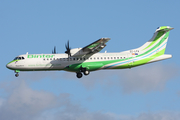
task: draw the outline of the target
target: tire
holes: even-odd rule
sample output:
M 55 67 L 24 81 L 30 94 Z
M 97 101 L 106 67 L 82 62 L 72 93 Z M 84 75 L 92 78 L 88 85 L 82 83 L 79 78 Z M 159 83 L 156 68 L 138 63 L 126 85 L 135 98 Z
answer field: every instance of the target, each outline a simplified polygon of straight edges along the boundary
M 20 75 L 16 73 L 15 76 L 18 77 Z
M 81 78 L 82 77 L 82 73 L 80 72 L 78 72 L 76 76 L 78 77 L 76 78 Z
M 86 70 L 87 71 L 82 72 L 85 74 L 83 75 L 89 75 L 90 72 Z

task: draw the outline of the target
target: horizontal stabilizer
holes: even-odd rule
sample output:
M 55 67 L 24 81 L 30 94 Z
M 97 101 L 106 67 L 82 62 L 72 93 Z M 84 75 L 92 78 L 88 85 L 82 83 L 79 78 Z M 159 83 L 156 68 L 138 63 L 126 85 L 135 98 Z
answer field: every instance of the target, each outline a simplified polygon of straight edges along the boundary
M 152 60 L 147 63 L 149 63 L 158 61 L 167 59 L 172 58 L 172 55 L 170 54 L 164 54 L 160 56 L 155 58 L 155 59 Z

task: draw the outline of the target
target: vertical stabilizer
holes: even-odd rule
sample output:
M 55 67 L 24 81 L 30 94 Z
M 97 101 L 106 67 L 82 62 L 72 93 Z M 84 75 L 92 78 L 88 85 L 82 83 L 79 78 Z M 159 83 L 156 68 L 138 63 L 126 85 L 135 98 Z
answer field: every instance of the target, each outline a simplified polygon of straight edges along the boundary
M 138 48 L 141 52 L 142 53 L 148 53 L 152 51 L 155 51 L 157 53 L 164 54 L 165 50 L 169 35 L 170 30 L 174 29 L 173 28 L 168 26 L 161 26 L 163 27 L 158 27 L 155 32 L 152 38 L 142 46 L 139 48 Z

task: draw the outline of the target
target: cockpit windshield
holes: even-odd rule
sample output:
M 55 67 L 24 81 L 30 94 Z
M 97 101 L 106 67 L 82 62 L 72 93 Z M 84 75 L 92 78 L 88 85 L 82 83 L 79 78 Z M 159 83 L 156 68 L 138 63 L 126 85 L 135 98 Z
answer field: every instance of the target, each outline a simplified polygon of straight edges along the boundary
M 14 58 L 14 60 L 22 60 L 26 58 L 23 57 L 18 57 Z

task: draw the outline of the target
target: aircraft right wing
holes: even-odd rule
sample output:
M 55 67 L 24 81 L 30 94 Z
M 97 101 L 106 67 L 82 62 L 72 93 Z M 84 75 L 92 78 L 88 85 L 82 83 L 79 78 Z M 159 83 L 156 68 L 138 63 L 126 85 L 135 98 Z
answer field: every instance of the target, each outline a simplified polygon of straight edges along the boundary
M 88 53 L 88 54 L 95 53 L 96 53 L 102 50 L 106 45 L 106 43 L 111 39 L 109 38 L 100 38 L 100 39 L 88 45 L 83 48 L 82 47 L 82 51 Z

